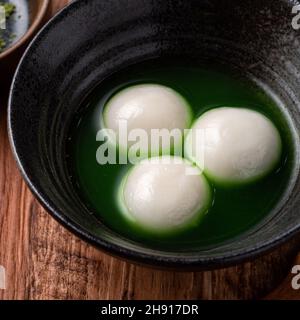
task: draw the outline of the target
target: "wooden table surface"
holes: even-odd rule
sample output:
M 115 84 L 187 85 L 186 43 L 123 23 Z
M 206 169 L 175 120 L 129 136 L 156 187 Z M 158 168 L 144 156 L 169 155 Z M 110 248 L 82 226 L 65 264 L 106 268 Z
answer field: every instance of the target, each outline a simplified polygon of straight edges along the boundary
M 274 252 L 253 262 L 226 269 L 206 272 L 192 272 L 188 273 L 152 270 L 148 268 L 127 263 L 102 253 L 79 239 L 63 228 L 44 211 L 34 198 L 22 179 L 17 168 L 11 152 L 7 136 L 6 117 L 7 102 L 1 98 L 0 103 L 0 263 L 6 270 L 6 290 L 0 290 L 0 299 L 247 299 L 258 298 L 279 299 L 300 299 L 300 290 L 293 290 L 291 286 L 291 269 L 293 265 L 300 264 L 300 239 L 295 239 Z M 51 0 L 51 15 L 67 3 L 67 0 Z

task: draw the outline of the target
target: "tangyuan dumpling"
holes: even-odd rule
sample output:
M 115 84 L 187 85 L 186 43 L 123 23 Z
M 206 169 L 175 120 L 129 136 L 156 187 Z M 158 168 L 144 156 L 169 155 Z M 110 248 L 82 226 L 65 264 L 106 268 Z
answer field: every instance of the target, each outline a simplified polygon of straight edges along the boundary
M 281 155 L 282 145 L 280 135 L 277 129 L 269 119 L 260 113 L 246 108 L 221 107 L 209 111 L 200 116 L 193 126 L 191 131 L 187 136 L 185 144 L 185 155 L 203 169 L 207 177 L 215 182 L 225 183 L 244 183 L 254 181 L 266 175 L 272 171 L 280 159 Z
M 149 140 L 145 142 L 141 141 L 141 153 L 147 153 L 150 151 L 152 142 L 151 137 L 151 130 L 156 129 L 167 129 L 161 134 L 166 138 L 156 145 L 152 146 L 153 151 L 152 155 L 158 155 L 161 153 L 169 153 L 169 146 L 173 143 L 168 136 L 172 130 L 177 129 L 174 133 L 178 140 L 181 147 L 183 136 L 183 130 L 190 127 L 192 119 L 192 114 L 190 106 L 182 96 L 171 88 L 162 85 L 154 84 L 143 84 L 131 86 L 120 91 L 109 100 L 104 109 L 102 122 L 104 127 L 111 130 L 115 133 L 119 148 L 124 150 L 131 146 L 134 142 L 128 141 L 134 129 L 140 129 L 144 130 Z M 127 127 L 128 137 L 120 137 L 121 133 L 120 126 L 121 122 L 123 127 L 126 122 Z M 177 146 L 175 141 L 173 148 Z
M 146 230 L 157 232 L 165 232 L 174 231 L 197 224 L 201 218 L 205 215 L 211 204 L 212 198 L 210 187 L 204 176 L 198 167 L 194 166 L 190 162 L 179 157 L 163 156 L 144 160 L 130 170 L 128 174 L 124 177 L 120 187 L 118 197 L 121 210 L 128 219 L 137 225 Z

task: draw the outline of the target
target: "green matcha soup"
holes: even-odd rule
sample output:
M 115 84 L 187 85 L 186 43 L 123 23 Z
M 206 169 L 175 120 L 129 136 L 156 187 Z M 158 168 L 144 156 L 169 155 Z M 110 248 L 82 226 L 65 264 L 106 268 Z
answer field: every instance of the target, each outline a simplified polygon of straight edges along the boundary
M 293 163 L 292 139 L 287 120 L 279 106 L 272 100 L 271 95 L 260 88 L 256 83 L 236 70 L 226 70 L 222 67 L 197 65 L 180 61 L 167 61 L 158 59 L 133 65 L 113 74 L 103 81 L 99 85 L 84 102 L 71 128 L 68 149 L 68 157 L 70 172 L 78 193 L 90 211 L 108 227 L 125 237 L 160 250 L 173 250 L 198 249 L 214 246 L 237 237 L 270 217 L 272 211 L 282 198 L 290 180 Z M 177 118 L 177 124 L 190 128 L 206 113 L 213 119 L 214 115 L 207 112 L 218 108 L 227 107 L 233 108 L 233 118 L 239 108 L 246 108 L 248 114 L 261 114 L 263 119 L 278 136 L 275 141 L 279 151 L 275 155 L 276 163 L 265 175 L 242 184 L 219 183 L 204 172 L 202 186 L 199 180 L 184 180 L 184 186 L 191 186 L 191 191 L 196 190 L 206 192 L 205 204 L 201 208 L 201 217 L 197 215 L 197 205 L 200 200 L 195 193 L 190 196 L 190 192 L 182 189 L 186 196 L 181 197 L 178 187 L 174 193 L 179 192 L 175 197 L 170 197 L 171 191 L 163 187 L 157 192 L 159 197 L 165 193 L 168 208 L 189 208 L 188 204 L 177 204 L 178 198 L 191 199 L 196 204 L 190 206 L 195 212 L 191 219 L 192 223 L 186 218 L 185 228 L 178 228 L 173 232 L 155 232 L 155 226 L 160 226 L 160 220 L 169 228 L 172 219 L 162 220 L 155 210 L 157 204 L 136 206 L 137 218 L 144 214 L 139 208 L 144 208 L 148 215 L 147 217 L 142 216 L 140 221 L 148 221 L 152 212 L 156 220 L 151 225 L 152 229 L 147 228 L 125 214 L 120 201 L 120 192 L 123 193 L 122 185 L 133 168 L 133 164 L 99 164 L 96 157 L 97 151 L 103 142 L 96 141 L 97 132 L 105 126 L 105 121 L 101 121 L 103 112 L 107 105 L 111 106 L 111 114 L 119 115 L 116 103 L 130 98 L 134 85 L 140 91 L 142 99 L 158 88 L 163 99 L 169 95 L 174 101 L 168 108 L 185 117 L 184 121 Z M 127 192 L 130 197 L 138 183 L 134 181 L 144 175 L 149 163 L 134 171 L 135 175 L 131 177 Z M 174 175 L 179 170 L 166 174 L 164 168 L 160 166 L 159 171 L 151 167 L 153 178 L 157 172 L 161 172 L 175 181 L 166 185 L 173 189 L 176 182 Z M 191 159 L 186 159 L 185 166 L 196 166 Z M 160 121 L 170 117 L 162 112 Z M 161 175 L 157 183 L 165 184 Z M 178 221 L 182 218 L 179 211 L 176 217 Z M 133 197 L 128 203 L 135 205 Z M 120 96 L 120 92 L 125 92 L 124 97 Z M 153 184 L 157 190 L 161 186 Z M 153 112 L 149 115 L 155 120 Z M 219 114 L 225 113 L 223 108 Z M 218 161 L 222 163 L 222 155 Z M 163 102 L 166 107 L 169 102 Z M 122 152 L 120 147 L 117 152 Z

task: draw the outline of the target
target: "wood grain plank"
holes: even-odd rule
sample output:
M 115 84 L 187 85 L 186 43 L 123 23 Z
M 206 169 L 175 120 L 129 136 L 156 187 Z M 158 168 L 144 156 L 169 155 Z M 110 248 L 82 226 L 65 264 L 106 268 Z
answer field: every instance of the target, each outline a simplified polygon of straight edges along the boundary
M 300 244 L 299 239 L 295 239 L 275 252 L 257 260 L 235 267 L 207 272 L 194 272 L 186 273 L 155 270 L 127 263 L 104 254 L 82 241 L 63 228 L 46 213 L 33 197 L 21 178 L 14 161 L 9 146 L 6 130 L 6 116 L 5 112 L 6 104 L 0 100 L 1 119 L 0 124 L 0 264 L 7 269 L 7 290 L 0 290 L 0 299 L 249 299 L 263 297 L 285 280 L 277 289 L 266 297 L 270 299 L 300 299 L 300 291 L 296 291 L 291 288 L 291 276 L 286 277 L 294 263 L 300 264 L 300 255 L 294 260 Z M 51 14 L 66 4 L 66 0 L 51 0 Z

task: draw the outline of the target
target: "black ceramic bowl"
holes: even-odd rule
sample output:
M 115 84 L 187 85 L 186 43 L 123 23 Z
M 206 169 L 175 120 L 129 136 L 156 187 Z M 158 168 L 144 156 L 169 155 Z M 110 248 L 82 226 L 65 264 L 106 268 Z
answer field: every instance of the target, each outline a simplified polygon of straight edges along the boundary
M 278 0 L 198 0 L 111 0 L 107 1 L 91 0 L 80 0 L 73 3 L 51 20 L 30 45 L 17 70 L 11 92 L 9 108 L 9 130 L 13 151 L 25 179 L 34 193 L 48 211 L 61 223 L 89 243 L 114 255 L 138 262 L 164 267 L 190 269 L 219 267 L 240 262 L 266 252 L 294 235 L 300 228 L 299 134 L 300 130 L 300 69 L 299 32 L 292 28 L 292 7 L 298 1 Z M 216 62 L 232 66 L 250 74 L 276 94 L 282 104 L 293 133 L 294 167 L 288 190 L 276 208 L 267 219 L 236 239 L 205 250 L 181 252 L 169 252 L 150 249 L 142 244 L 126 239 L 104 225 L 90 213 L 75 191 L 68 175 L 65 150 L 69 126 L 82 101 L 90 91 L 106 77 L 128 65 L 155 57 L 174 57 L 210 63 Z

